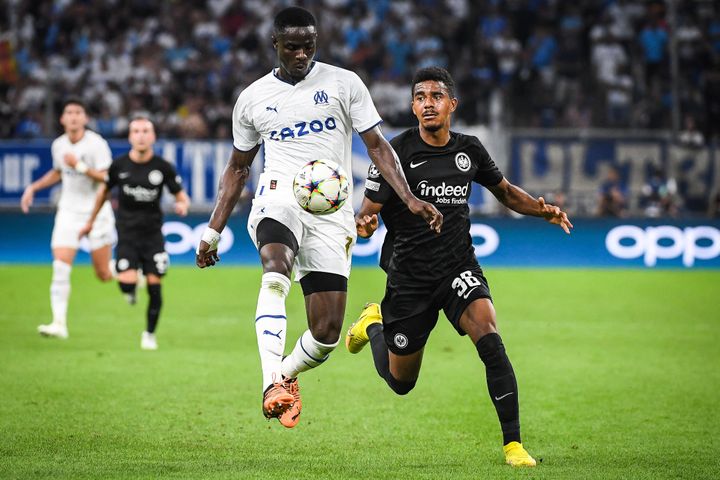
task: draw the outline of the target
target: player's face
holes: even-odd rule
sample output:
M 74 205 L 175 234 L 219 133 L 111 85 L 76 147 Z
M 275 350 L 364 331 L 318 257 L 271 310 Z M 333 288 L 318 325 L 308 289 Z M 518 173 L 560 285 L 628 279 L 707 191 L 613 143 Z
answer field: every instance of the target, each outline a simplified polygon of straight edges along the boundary
M 316 52 L 317 32 L 315 26 L 309 26 L 305 27 L 290 27 L 273 36 L 273 46 L 276 50 L 281 71 L 281 75 L 289 77 L 294 80 L 301 80 L 307 75 Z
M 64 109 L 59 121 L 67 133 L 83 129 L 88 124 L 88 119 L 85 110 L 82 106 L 75 104 L 68 104 Z
M 154 143 L 155 143 L 156 137 L 153 124 L 148 120 L 141 119 L 139 120 L 135 120 L 130 123 L 129 130 L 129 142 L 132 148 L 138 151 L 143 152 L 151 148 Z
M 449 91 L 443 82 L 429 80 L 415 84 L 412 105 L 413 112 L 418 119 L 421 127 L 426 130 L 431 131 L 437 131 L 443 128 L 449 128 L 451 114 L 455 111 L 457 104 L 457 99 L 450 97 Z

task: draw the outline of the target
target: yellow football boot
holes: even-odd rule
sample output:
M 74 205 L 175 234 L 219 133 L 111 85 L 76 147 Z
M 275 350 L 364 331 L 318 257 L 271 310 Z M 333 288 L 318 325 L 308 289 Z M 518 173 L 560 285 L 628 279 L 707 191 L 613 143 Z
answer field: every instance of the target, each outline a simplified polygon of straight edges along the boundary
M 536 467 L 536 460 L 532 458 L 522 445 L 521 443 L 513 441 L 504 446 L 503 449 L 505 456 L 506 463 L 514 467 Z
M 353 354 L 360 352 L 365 345 L 369 342 L 369 337 L 367 333 L 367 328 L 370 324 L 383 322 L 379 304 L 375 303 L 368 303 L 365 306 L 358 320 L 351 325 L 346 335 L 345 342 L 347 350 Z

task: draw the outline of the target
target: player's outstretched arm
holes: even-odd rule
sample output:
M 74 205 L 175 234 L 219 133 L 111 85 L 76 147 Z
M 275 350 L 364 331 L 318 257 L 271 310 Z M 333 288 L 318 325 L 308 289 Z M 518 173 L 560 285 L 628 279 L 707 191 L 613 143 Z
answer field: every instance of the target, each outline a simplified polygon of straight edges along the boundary
M 21 209 L 24 213 L 28 213 L 30 207 L 33 203 L 34 197 L 34 193 L 49 187 L 61 181 L 61 174 L 59 170 L 51 169 L 39 179 L 27 186 L 21 198 Z
M 110 195 L 110 191 L 107 187 L 108 184 L 102 183 L 98 189 L 92 213 L 88 221 L 84 227 L 80 230 L 79 235 L 80 238 L 84 236 L 89 234 L 92 229 L 95 220 L 104 203 L 109 199 Z
M 360 135 L 366 145 L 369 156 L 384 178 L 390 185 L 412 213 L 423 217 L 433 231 L 440 233 L 443 221 L 443 216 L 434 205 L 420 200 L 412 194 L 397 156 L 392 147 L 382 134 L 378 126 Z
M 196 251 L 196 263 L 198 267 L 203 268 L 214 265 L 219 259 L 217 252 L 217 245 L 220 238 L 220 234 L 227 224 L 228 219 L 239 199 L 249 174 L 251 165 L 259 149 L 259 145 L 248 151 L 241 151 L 234 148 L 220 181 L 217 199 L 207 228 Z
M 174 209 L 175 213 L 183 217 L 187 215 L 190 204 L 190 200 L 188 196 L 184 190 L 179 190 L 175 195 L 175 202 Z
M 512 184 L 504 178 L 499 184 L 488 188 L 501 203 L 516 212 L 526 215 L 530 215 L 544 218 L 550 223 L 559 225 L 568 235 L 573 226 L 565 213 L 559 207 L 545 203 L 543 196 L 536 199 L 519 187 Z
M 382 208 L 383 204 L 374 202 L 366 197 L 364 197 L 360 208 L 355 217 L 356 228 L 358 236 L 365 238 L 370 238 L 377 229 L 379 224 L 378 219 L 378 214 Z

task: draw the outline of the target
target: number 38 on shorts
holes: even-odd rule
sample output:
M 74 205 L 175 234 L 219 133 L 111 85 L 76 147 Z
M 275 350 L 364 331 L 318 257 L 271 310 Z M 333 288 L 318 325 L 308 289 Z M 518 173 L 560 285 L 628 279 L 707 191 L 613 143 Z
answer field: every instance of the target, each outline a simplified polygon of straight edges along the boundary
M 452 280 L 451 286 L 456 292 L 458 296 L 464 299 L 467 299 L 471 293 L 479 287 L 484 287 L 484 290 L 487 291 L 487 284 L 481 272 L 474 272 L 471 270 L 465 270 Z

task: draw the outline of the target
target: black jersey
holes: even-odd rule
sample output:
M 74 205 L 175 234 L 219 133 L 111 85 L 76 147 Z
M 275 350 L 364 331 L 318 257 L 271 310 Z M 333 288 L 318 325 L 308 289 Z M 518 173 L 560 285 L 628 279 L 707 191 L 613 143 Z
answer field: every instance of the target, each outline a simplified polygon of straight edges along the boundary
M 173 195 L 181 190 L 180 179 L 177 175 L 174 166 L 155 154 L 147 163 L 137 163 L 132 161 L 127 153 L 114 159 L 108 171 L 107 187 L 111 189 L 118 186 L 118 207 L 116 213 L 116 222 L 119 229 L 144 232 L 159 231 L 162 226 L 163 216 L 160 204 L 163 186 L 166 186 Z
M 381 256 L 381 266 L 392 278 L 401 278 L 405 281 L 422 283 L 438 280 L 454 272 L 460 264 L 476 261 L 471 239 L 468 201 L 473 181 L 487 187 L 496 185 L 503 179 L 502 175 L 477 137 L 451 132 L 448 144 L 442 147 L 431 146 L 424 142 L 420 136 L 418 128 L 413 128 L 397 136 L 390 142 L 397 153 L 411 191 L 420 199 L 434 204 L 445 218 L 440 235 L 432 232 L 422 217 L 412 214 L 381 175 L 375 166 L 371 165 L 366 182 L 365 194 L 371 201 L 384 204 L 380 214 L 388 230 Z

